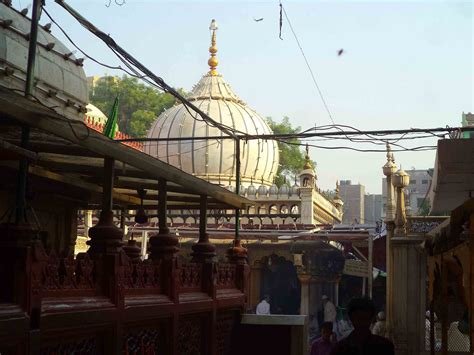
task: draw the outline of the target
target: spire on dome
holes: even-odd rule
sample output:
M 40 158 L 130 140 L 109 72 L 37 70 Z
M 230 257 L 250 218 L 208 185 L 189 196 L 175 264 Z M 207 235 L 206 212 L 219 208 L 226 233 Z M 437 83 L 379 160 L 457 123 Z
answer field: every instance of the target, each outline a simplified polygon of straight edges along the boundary
M 311 169 L 312 169 L 311 158 L 310 160 L 309 153 L 309 147 L 307 143 L 306 145 L 306 150 L 305 163 L 303 168 L 304 170 Z
M 217 23 L 214 18 L 212 20 L 209 29 L 212 33 L 211 38 L 211 47 L 209 47 L 209 51 L 211 56 L 208 61 L 208 66 L 209 64 L 210 68 L 209 74 L 213 76 L 217 76 L 218 74 L 216 68 L 218 64 L 218 60 L 216 56 L 216 54 L 218 50 L 216 44 L 216 32 L 218 28 Z

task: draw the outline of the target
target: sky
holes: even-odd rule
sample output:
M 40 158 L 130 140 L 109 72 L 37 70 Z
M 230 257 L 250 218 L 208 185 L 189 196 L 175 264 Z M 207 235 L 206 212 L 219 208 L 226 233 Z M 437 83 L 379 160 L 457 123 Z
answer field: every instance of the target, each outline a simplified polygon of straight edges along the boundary
M 460 125 L 462 112 L 474 112 L 474 92 L 473 75 L 474 51 L 473 2 L 469 1 L 283 1 L 284 6 L 325 99 L 334 122 L 368 130 L 428 128 Z M 106 7 L 109 0 L 68 0 L 69 4 L 113 38 L 124 48 L 172 86 L 189 90 L 208 71 L 209 23 L 214 18 L 218 23 L 217 41 L 219 62 L 218 71 L 245 102 L 263 116 L 278 120 L 287 115 L 293 124 L 304 129 L 332 123 L 319 95 L 286 19 L 283 23 L 282 33 L 283 41 L 279 39 L 279 1 L 146 1 L 128 0 L 120 7 L 112 0 L 110 7 Z M 365 185 L 367 193 L 381 193 L 383 176 L 381 169 L 386 160 L 384 153 L 363 153 L 344 150 L 310 149 L 311 158 L 317 162 L 318 185 L 323 189 L 333 189 L 337 180 L 347 180 Z M 119 62 L 105 45 L 81 27 L 60 6 L 49 0 L 45 7 L 81 48 L 100 61 L 114 65 Z M 435 151 L 395 153 L 396 162 L 406 169 L 426 169 L 434 167 Z M 87 59 L 83 64 L 87 75 L 122 75 L 118 72 L 105 68 Z M 437 144 L 434 139 L 406 143 L 410 146 Z M 337 146 L 355 145 L 345 141 L 312 143 Z M 71 49 L 70 44 L 53 25 L 53 33 Z M 26 6 L 28 1 L 16 0 L 16 6 Z M 341 47 L 345 51 L 340 57 L 336 54 Z M 358 148 L 374 148 L 366 144 Z M 259 23 L 253 18 L 264 18 Z

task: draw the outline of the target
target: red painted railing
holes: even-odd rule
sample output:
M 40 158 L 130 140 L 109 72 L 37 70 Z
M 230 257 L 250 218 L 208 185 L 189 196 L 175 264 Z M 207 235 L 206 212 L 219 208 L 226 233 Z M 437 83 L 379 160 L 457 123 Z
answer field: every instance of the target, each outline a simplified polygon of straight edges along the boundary
M 210 260 L 203 261 L 181 262 L 174 256 L 160 260 L 141 260 L 130 257 L 120 247 L 116 253 L 91 254 L 82 253 L 75 256 L 60 256 L 53 252 L 46 252 L 41 242 L 33 238 L 26 238 L 26 232 L 0 229 L 0 354 L 72 354 L 230 354 L 232 332 L 245 307 L 249 268 L 247 264 L 221 263 Z
M 100 133 L 102 133 L 104 129 L 105 125 L 94 121 L 91 117 L 90 117 L 86 115 L 84 117 L 84 123 L 90 128 Z M 143 143 L 139 142 L 122 142 L 122 144 L 129 146 L 140 151 L 143 151 Z M 128 139 L 134 138 L 132 137 L 119 131 L 117 131 L 114 138 L 115 140 Z

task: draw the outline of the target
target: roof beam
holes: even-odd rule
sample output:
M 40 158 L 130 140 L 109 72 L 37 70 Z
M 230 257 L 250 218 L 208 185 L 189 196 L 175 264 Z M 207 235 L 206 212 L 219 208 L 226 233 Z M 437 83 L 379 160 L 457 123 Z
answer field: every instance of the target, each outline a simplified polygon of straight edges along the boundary
M 29 169 L 29 173 L 34 175 L 58 182 L 74 186 L 75 187 L 94 192 L 102 194 L 103 190 L 101 186 L 86 182 L 78 178 L 71 176 L 63 174 L 59 174 L 51 171 L 39 166 L 30 165 Z M 139 205 L 141 201 L 140 199 L 134 196 L 121 193 L 113 190 L 113 199 L 127 204 L 135 204 Z M 2 162 L 0 165 L 17 170 L 18 168 L 18 164 L 10 162 Z
M 0 113 L 15 119 L 24 124 L 60 137 L 103 156 L 112 157 L 143 171 L 149 174 L 156 174 L 156 178 L 162 178 L 194 190 L 199 193 L 211 196 L 222 202 L 237 208 L 243 208 L 250 202 L 244 198 L 217 186 L 213 185 L 180 170 L 155 158 L 134 149 L 112 141 L 107 137 L 90 129 L 82 122 L 68 119 L 43 107 L 39 104 L 25 98 L 5 88 L 0 88 Z

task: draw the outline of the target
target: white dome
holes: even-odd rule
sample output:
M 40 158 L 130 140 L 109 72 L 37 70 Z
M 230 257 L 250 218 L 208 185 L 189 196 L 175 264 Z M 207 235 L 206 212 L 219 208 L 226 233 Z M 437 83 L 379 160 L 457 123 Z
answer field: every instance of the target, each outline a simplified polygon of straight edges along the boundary
M 286 183 L 282 185 L 279 190 L 279 194 L 282 195 L 288 195 L 289 193 L 289 188 L 287 184 Z
M 249 196 L 255 197 L 255 196 L 257 192 L 257 191 L 254 185 L 252 184 L 248 187 L 247 192 L 248 196 L 251 197 Z
M 277 185 L 275 184 L 274 184 L 270 187 L 269 191 L 269 195 L 271 196 L 275 196 L 277 195 L 279 190 L 278 189 Z
M 185 171 L 214 183 L 221 181 L 230 181 L 235 182 L 235 143 L 232 139 L 194 140 L 147 142 L 144 147 L 145 152 Z M 202 77 L 192 90 L 188 98 L 192 103 L 217 122 L 250 135 L 263 134 L 273 134 L 266 120 L 253 110 L 244 104 L 231 88 L 215 70 L 217 63 L 215 42 L 213 42 L 210 61 L 211 71 Z M 246 142 L 241 140 L 241 184 L 248 187 L 252 181 L 260 181 L 267 186 L 271 186 L 278 168 L 279 154 L 277 143 L 272 140 L 251 140 Z M 225 135 L 217 128 L 208 125 L 200 119 L 193 118 L 198 115 L 190 109 L 191 114 L 184 105 L 179 104 L 162 113 L 152 125 L 146 137 L 151 138 L 206 137 Z
M 293 195 L 298 195 L 299 191 L 299 186 L 295 183 L 292 187 L 290 192 L 292 196 Z
M 105 125 L 108 118 L 107 117 L 100 109 L 93 105 L 89 103 L 86 107 L 87 111 L 85 115 L 94 123 L 97 124 L 97 123 Z

